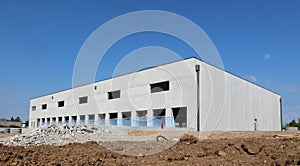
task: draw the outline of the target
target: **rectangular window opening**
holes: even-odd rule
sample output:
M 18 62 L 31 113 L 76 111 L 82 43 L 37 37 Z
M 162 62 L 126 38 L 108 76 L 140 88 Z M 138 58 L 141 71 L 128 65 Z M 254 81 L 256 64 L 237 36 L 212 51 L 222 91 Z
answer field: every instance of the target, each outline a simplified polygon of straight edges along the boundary
M 131 112 L 122 112 L 122 118 L 129 119 L 131 118 Z
M 145 111 L 136 111 L 138 119 L 139 118 L 141 118 L 146 117 L 147 113 L 147 110 L 143 110 Z
M 89 120 L 94 120 L 95 119 L 95 115 L 93 114 L 89 114 L 91 115 L 88 115 Z
M 59 101 L 58 103 L 58 107 L 64 107 L 64 101 Z
M 109 119 L 117 119 L 118 117 L 118 113 L 109 113 Z
M 162 82 L 150 84 L 151 89 L 151 93 L 153 93 L 165 91 L 169 91 L 169 81 L 165 81 L 163 82 Z
M 42 106 L 42 110 L 48 109 L 47 108 L 47 104 L 43 104 Z
M 79 104 L 83 104 L 88 102 L 88 96 L 84 96 L 86 97 L 80 97 L 79 100 Z
M 71 116 L 71 120 L 73 121 L 77 121 L 77 116 Z
M 154 109 L 153 112 L 153 116 L 155 117 L 159 117 L 167 115 L 166 114 L 166 109 Z
M 109 100 L 114 99 L 120 98 L 120 90 L 118 90 L 114 91 L 108 92 L 108 98 Z
M 32 108 L 32 111 L 36 111 L 36 106 L 32 106 L 31 110 Z
M 85 115 L 80 115 L 80 121 L 85 121 Z

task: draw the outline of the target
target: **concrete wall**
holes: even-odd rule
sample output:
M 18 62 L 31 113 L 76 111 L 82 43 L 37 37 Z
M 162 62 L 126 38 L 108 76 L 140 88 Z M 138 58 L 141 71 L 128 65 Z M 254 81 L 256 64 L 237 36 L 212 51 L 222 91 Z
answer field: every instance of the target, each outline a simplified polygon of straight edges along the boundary
M 15 126 L 22 127 L 22 123 L 21 122 L 7 121 L 0 120 L 0 126 L 7 126 L 7 127 L 11 126 Z
M 136 125 L 135 119 L 137 118 L 136 111 L 147 110 L 148 126 L 152 125 L 153 110 L 158 109 L 166 109 L 166 127 L 172 127 L 172 119 L 167 119 L 172 117 L 172 108 L 179 107 L 187 107 L 187 127 L 196 130 L 197 126 L 196 87 L 196 79 L 195 64 L 201 65 L 200 76 L 200 106 L 201 116 L 200 127 L 201 131 L 254 131 L 254 119 L 257 119 L 256 126 L 257 130 L 281 130 L 280 113 L 280 96 L 260 87 L 233 75 L 194 58 L 184 60 L 176 62 L 110 79 L 52 94 L 30 100 L 30 107 L 35 106 L 37 107 L 36 111 L 30 110 L 30 127 L 37 127 L 37 119 L 48 118 L 69 117 L 76 116 L 78 121 L 82 115 L 87 121 L 90 115 L 94 115 L 96 123 L 98 120 L 98 114 L 105 114 L 105 123 L 108 124 L 109 120 L 109 113 L 118 113 L 118 118 L 117 125 L 122 125 L 122 112 L 131 112 L 131 125 Z M 170 90 L 156 93 L 151 93 L 150 88 L 150 84 L 169 80 L 170 84 Z M 118 99 L 108 100 L 107 92 L 121 90 L 121 97 Z M 88 96 L 88 103 L 84 104 L 79 104 L 79 97 Z M 65 101 L 65 107 L 58 107 L 58 101 Z M 41 104 L 47 104 L 47 110 L 41 110 Z
M 245 80 L 203 62 L 197 60 L 201 67 L 201 91 L 200 89 L 201 97 L 201 131 L 255 131 L 255 124 L 258 131 L 272 131 L 281 130 L 280 100 L 280 96 Z
M 64 91 L 48 95 L 33 99 L 30 102 L 30 107 L 35 106 L 37 107 L 36 111 L 30 110 L 30 127 L 37 126 L 37 119 L 46 118 L 72 116 L 77 116 L 78 120 L 80 115 L 85 115 L 85 119 L 88 119 L 88 115 L 94 114 L 97 122 L 98 114 L 102 113 L 106 113 L 106 121 L 109 117 L 109 113 L 118 112 L 118 118 L 121 118 L 121 113 L 131 111 L 132 113 L 132 118 L 136 118 L 136 111 L 143 110 L 147 110 L 148 112 L 147 116 L 152 118 L 153 109 L 166 109 L 166 116 L 172 116 L 172 108 L 177 107 L 188 107 L 188 122 L 187 126 L 190 128 L 195 128 L 195 123 L 189 123 L 195 116 L 195 97 L 196 93 L 194 89 L 195 86 L 194 59 L 188 59 L 186 60 L 167 64 L 162 66 L 125 75 L 95 83 Z M 170 81 L 170 90 L 165 92 L 153 93 L 150 92 L 150 84 L 160 82 L 162 81 Z M 108 100 L 107 92 L 121 89 L 121 97 L 118 99 Z M 78 104 L 78 97 L 88 96 L 88 103 L 84 104 Z M 65 107 L 58 107 L 57 101 L 65 101 Z M 47 110 L 42 110 L 41 105 L 47 103 Z M 118 121 L 118 125 L 122 125 L 121 122 Z M 94 89 L 96 85 L 98 89 Z
M 11 126 L 15 126 L 22 127 L 22 123 L 20 122 L 6 121 L 0 120 L 0 126 L 7 126 L 7 127 Z

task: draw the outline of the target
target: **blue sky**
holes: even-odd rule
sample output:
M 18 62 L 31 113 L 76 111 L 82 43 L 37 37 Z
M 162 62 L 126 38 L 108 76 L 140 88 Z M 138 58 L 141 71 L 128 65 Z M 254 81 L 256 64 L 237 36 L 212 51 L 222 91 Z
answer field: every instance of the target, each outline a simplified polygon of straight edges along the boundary
M 300 67 L 300 0 L 282 1 L 273 0 L 238 1 L 214 1 L 178 1 L 170 0 L 158 1 L 154 0 L 148 1 L 133 0 L 129 1 L 64 1 L 60 0 L 42 1 L 28 1 L 0 0 L 0 7 L 0 72 L 1 76 L 0 87 L 0 117 L 10 118 L 12 116 L 19 116 L 24 120 L 28 120 L 29 102 L 31 98 L 72 87 L 72 74 L 75 61 L 81 47 L 90 34 L 100 26 L 109 20 L 126 13 L 141 10 L 164 10 L 179 14 L 193 21 L 205 31 L 217 48 L 221 57 L 226 70 L 245 78 L 282 95 L 283 103 L 284 122 L 300 117 L 300 79 L 299 75 Z M 120 59 L 129 52 L 141 47 L 152 45 L 156 45 L 170 49 L 186 58 L 196 54 L 182 42 L 172 37 L 156 33 L 142 33 L 127 37 L 111 48 L 105 56 L 97 75 L 96 80 L 100 80 L 111 76 L 112 72 Z

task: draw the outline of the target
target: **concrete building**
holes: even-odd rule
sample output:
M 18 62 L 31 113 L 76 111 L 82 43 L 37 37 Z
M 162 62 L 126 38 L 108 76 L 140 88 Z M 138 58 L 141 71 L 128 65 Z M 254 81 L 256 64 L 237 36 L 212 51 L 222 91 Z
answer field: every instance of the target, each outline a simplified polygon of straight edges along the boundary
M 67 90 L 31 99 L 30 104 L 29 125 L 33 128 L 54 123 L 72 123 L 105 125 L 159 127 L 163 124 L 167 128 L 185 128 L 202 131 L 272 131 L 281 130 L 281 97 L 277 94 L 234 75 L 195 58 L 187 59 L 132 73 L 97 82 Z
M 0 119 L 0 127 L 17 127 L 21 128 L 22 126 L 22 122 L 14 121 Z

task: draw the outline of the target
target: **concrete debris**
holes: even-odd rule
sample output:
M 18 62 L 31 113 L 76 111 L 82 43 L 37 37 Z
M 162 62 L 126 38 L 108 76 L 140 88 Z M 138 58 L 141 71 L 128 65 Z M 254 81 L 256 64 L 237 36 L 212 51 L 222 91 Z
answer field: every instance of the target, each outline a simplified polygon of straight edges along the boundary
M 107 138 L 108 136 L 113 134 L 112 130 L 104 127 L 92 125 L 61 125 L 55 124 L 53 125 L 47 126 L 35 129 L 28 133 L 5 138 L 0 140 L 0 144 L 12 146 L 24 146 L 33 145 L 38 146 L 46 144 L 49 145 L 64 145 L 69 143 L 76 142 L 83 143 L 89 141 L 97 141 L 103 138 Z
M 226 153 L 223 151 L 218 151 L 218 153 L 217 153 L 219 157 L 226 157 Z

